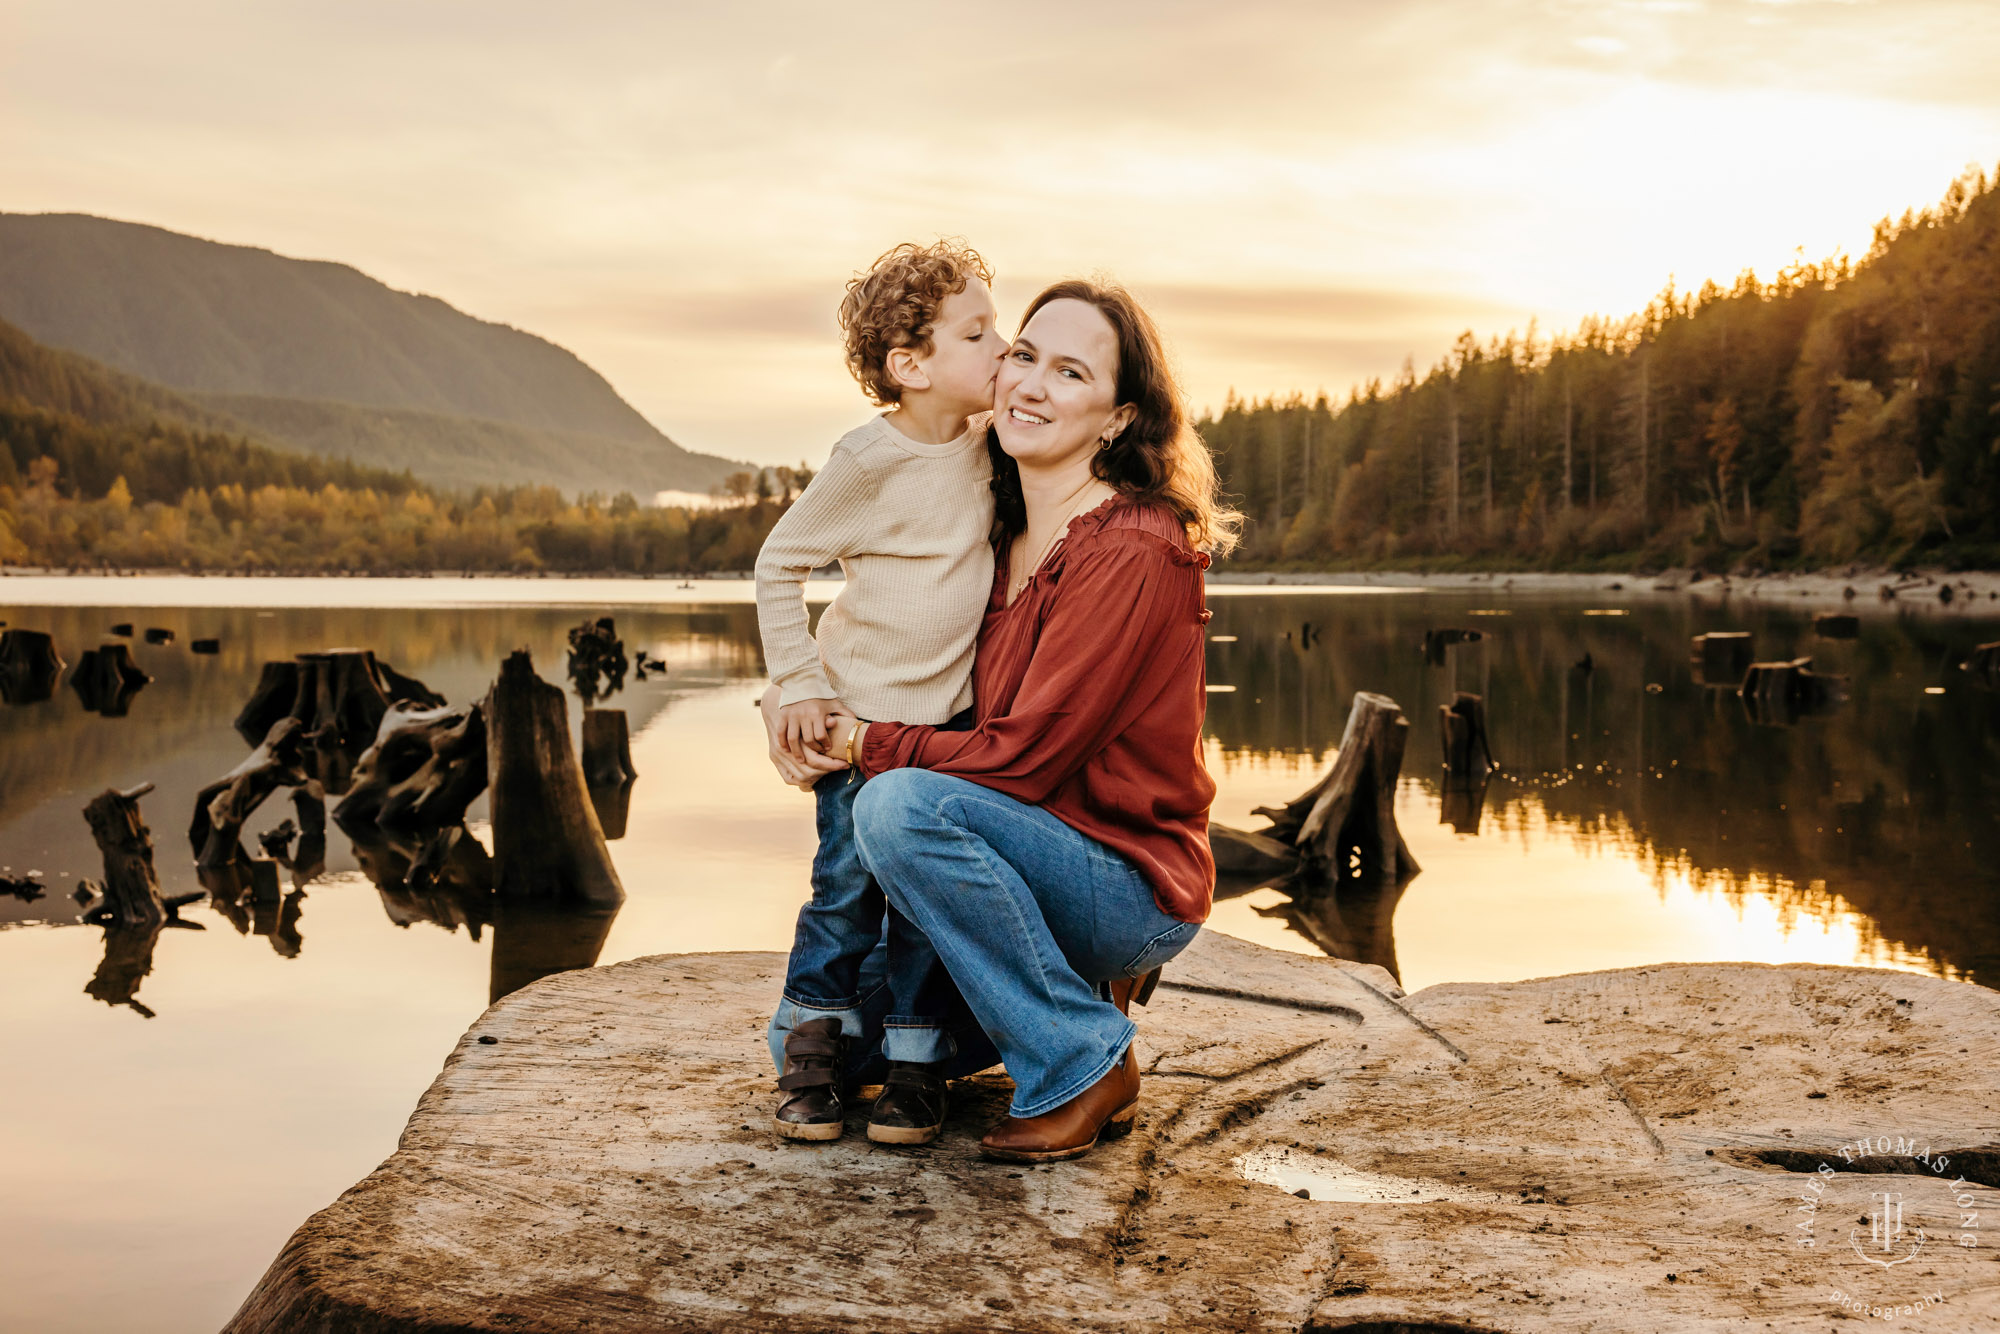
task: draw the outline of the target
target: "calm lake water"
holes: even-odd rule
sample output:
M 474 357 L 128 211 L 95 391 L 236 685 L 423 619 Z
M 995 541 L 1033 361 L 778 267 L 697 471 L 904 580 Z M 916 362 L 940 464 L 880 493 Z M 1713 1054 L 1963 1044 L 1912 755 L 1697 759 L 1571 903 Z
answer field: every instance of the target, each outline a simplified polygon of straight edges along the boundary
M 0 896 L 0 1219 L 0 1331 L 207 1331 L 227 1319 L 294 1227 L 386 1157 L 415 1101 L 489 997 L 552 970 L 660 952 L 786 948 L 814 846 L 810 803 L 769 771 L 754 710 L 762 672 L 748 584 L 621 581 L 15 580 L 0 581 L 0 621 L 51 631 L 71 665 L 118 621 L 174 630 L 173 646 L 133 645 L 152 681 L 115 717 L 89 713 L 66 684 L 48 701 L 0 708 L 0 866 L 48 886 L 39 900 Z M 1207 754 L 1221 789 L 1215 819 L 1254 829 L 1251 808 L 1296 796 L 1322 772 L 1356 690 L 1390 694 L 1414 720 L 1397 813 L 1423 873 L 1399 889 L 1293 898 L 1268 886 L 1224 885 L 1211 927 L 1290 950 L 1334 952 L 1387 965 L 1412 990 L 1443 981 L 1515 979 L 1672 960 L 1861 963 L 1986 983 L 2000 976 L 2000 701 L 1953 667 L 1975 643 L 2000 638 L 2000 620 L 1863 607 L 1859 639 L 1817 640 L 1806 613 L 1756 606 L 1707 610 L 1664 595 L 1518 596 L 1214 588 Z M 248 753 L 230 725 L 266 662 L 317 649 L 360 645 L 458 703 L 483 694 L 505 652 L 528 647 L 545 679 L 562 681 L 566 631 L 587 615 L 615 614 L 624 643 L 670 665 L 607 702 L 629 711 L 638 779 L 613 854 L 630 897 L 610 922 L 527 917 L 410 892 L 372 855 L 376 884 L 333 828 L 325 872 L 266 909 L 187 907 L 145 958 L 106 957 L 106 932 L 81 923 L 71 890 L 102 871 L 80 807 L 107 786 L 156 785 L 142 803 L 168 894 L 198 891 L 184 832 L 195 792 Z M 1850 699 L 1833 713 L 1779 726 L 1752 721 L 1734 692 L 1701 685 L 1689 664 L 1689 636 L 1711 629 L 1752 630 L 1760 658 L 1803 656 L 1850 679 Z M 1500 773 L 1478 798 L 1444 793 L 1434 712 L 1457 689 L 1485 696 Z M 1417 650 L 1424 630 L 1449 625 L 1487 632 L 1431 665 Z M 292 814 L 281 794 L 251 821 L 251 835 Z M 187 651 L 196 637 L 220 638 L 214 657 Z M 483 799 L 469 824 L 485 840 Z

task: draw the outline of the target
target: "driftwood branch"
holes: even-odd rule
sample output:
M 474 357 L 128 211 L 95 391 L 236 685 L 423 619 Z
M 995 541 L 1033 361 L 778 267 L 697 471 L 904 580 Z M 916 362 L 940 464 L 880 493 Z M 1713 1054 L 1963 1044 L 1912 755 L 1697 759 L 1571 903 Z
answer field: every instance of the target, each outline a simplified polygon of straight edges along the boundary
M 478 704 L 445 709 L 398 705 L 385 714 L 373 745 L 357 761 L 349 789 L 333 814 L 347 830 L 366 823 L 389 829 L 432 830 L 462 822 L 466 810 L 487 785 L 486 735 L 483 714 Z
M 219 867 L 240 855 L 239 842 L 243 824 L 279 786 L 300 787 L 312 779 L 306 768 L 306 737 L 297 718 L 283 717 L 273 724 L 261 745 L 232 771 L 199 791 L 189 829 L 189 841 L 201 865 Z

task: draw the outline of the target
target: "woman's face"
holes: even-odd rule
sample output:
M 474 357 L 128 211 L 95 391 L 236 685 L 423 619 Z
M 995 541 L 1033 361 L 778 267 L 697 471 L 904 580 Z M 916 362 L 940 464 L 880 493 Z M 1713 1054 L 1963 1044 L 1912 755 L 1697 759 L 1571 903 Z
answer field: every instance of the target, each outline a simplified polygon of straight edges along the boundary
M 1077 299 L 1060 299 L 1043 306 L 1024 326 L 1001 363 L 995 382 L 995 429 L 1002 448 L 1021 465 L 1037 468 L 1056 468 L 1096 452 L 1105 437 L 1123 429 L 1134 413 L 1132 406 L 1115 403 L 1118 364 L 1116 331 L 1098 308 Z

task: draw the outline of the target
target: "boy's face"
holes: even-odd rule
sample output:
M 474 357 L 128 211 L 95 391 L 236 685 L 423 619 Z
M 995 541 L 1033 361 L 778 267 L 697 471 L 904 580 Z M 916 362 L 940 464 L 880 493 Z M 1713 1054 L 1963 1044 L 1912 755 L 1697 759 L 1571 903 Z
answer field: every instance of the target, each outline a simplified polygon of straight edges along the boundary
M 940 304 L 932 335 L 933 352 L 916 362 L 928 380 L 928 388 L 954 410 L 970 414 L 992 407 L 995 376 L 1008 342 L 997 331 L 997 312 L 988 286 L 974 278 L 963 291 L 950 294 Z

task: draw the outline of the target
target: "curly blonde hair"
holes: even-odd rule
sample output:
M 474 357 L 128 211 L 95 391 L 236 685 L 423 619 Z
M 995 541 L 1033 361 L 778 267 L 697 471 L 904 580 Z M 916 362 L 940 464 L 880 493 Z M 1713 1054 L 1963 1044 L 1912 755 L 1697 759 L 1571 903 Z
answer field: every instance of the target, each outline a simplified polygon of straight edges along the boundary
M 906 242 L 893 247 L 848 283 L 838 314 L 848 368 L 873 402 L 885 407 L 901 402 L 902 387 L 889 375 L 885 361 L 892 350 L 906 346 L 927 357 L 934 349 L 931 337 L 939 308 L 947 296 L 965 290 L 973 278 L 991 284 L 994 275 L 983 258 L 959 238 L 945 238 L 927 246 Z

